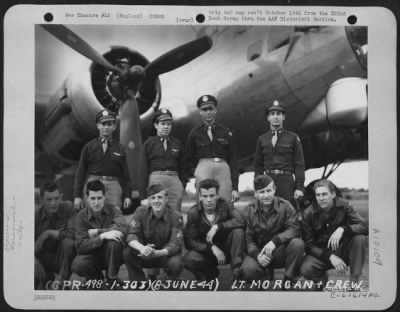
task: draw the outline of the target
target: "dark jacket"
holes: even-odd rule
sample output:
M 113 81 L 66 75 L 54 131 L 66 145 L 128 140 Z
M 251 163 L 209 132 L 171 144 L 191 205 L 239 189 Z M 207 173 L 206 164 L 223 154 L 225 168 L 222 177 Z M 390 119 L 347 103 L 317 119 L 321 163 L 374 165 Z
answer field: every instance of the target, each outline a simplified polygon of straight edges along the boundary
M 199 252 L 211 252 L 211 246 L 213 246 L 206 241 L 206 236 L 212 226 L 206 217 L 200 203 L 198 203 L 189 210 L 187 218 L 187 223 L 184 235 L 186 248 L 190 250 L 195 250 Z M 239 211 L 231 206 L 223 199 L 219 198 L 217 202 L 215 224 L 218 224 L 218 230 L 214 236 L 213 243 L 219 247 L 222 247 L 230 232 L 236 228 L 245 228 L 245 222 Z
M 321 210 L 315 201 L 305 210 L 302 225 L 303 233 L 303 237 L 305 244 L 306 253 L 321 259 L 329 264 L 329 258 L 333 252 L 332 250 L 327 248 L 327 244 L 331 236 L 339 226 L 344 229 L 343 238 L 350 237 L 359 234 L 368 235 L 368 228 L 365 221 L 353 207 L 348 202 L 338 197 L 334 202 L 334 206 L 331 208 L 329 217 L 326 221 L 321 214 Z
M 112 230 L 118 230 L 123 233 L 127 233 L 127 223 L 124 217 L 121 213 L 120 210 L 110 205 L 111 206 L 106 205 L 103 209 L 100 215 L 100 218 L 96 218 L 89 207 L 87 207 L 81 210 L 76 217 L 75 224 L 76 249 L 78 254 L 89 254 L 98 248 L 102 246 L 103 242 L 100 238 L 100 234 Z M 89 237 L 88 229 L 98 229 L 98 235 L 95 237 Z
M 164 150 L 163 143 L 158 135 L 147 139 L 144 144 L 142 150 L 143 167 L 141 169 L 146 180 L 145 186 L 148 184 L 148 178 L 151 173 L 155 171 L 176 171 L 182 183 L 186 183 L 187 179 L 185 173 L 185 161 L 184 148 L 181 142 L 177 139 L 173 137 L 168 138 L 167 150 Z
M 44 206 L 38 209 L 35 214 L 35 241 L 41 234 L 47 230 L 56 230 L 60 232 L 58 238 L 61 242 L 64 238 L 74 238 L 74 228 L 75 216 L 76 214 L 72 202 L 68 201 L 61 201 L 58 209 L 55 213 L 50 215 L 45 212 Z
M 167 208 L 160 218 L 156 218 L 153 213 L 151 206 L 140 206 L 135 212 L 129 224 L 129 230 L 126 239 L 128 243 L 133 240 L 138 240 L 142 245 L 154 244 L 156 249 L 167 249 L 169 256 L 179 253 L 181 251 L 182 243 L 182 231 L 183 223 L 182 216 L 176 211 L 167 206 Z
M 207 133 L 207 126 L 203 123 L 191 131 L 188 136 L 186 147 L 186 152 L 187 170 L 189 175 L 193 176 L 194 172 L 199 160 L 206 158 L 219 158 L 223 159 L 228 163 L 231 172 L 232 186 L 233 190 L 238 190 L 238 184 L 239 174 L 238 163 L 235 146 L 233 140 L 232 132 L 227 128 L 218 124 L 212 125 L 213 141 L 211 142 Z
M 305 166 L 303 152 L 299 137 L 295 133 L 282 129 L 278 135 L 278 140 L 274 148 L 271 142 L 272 138 L 272 132 L 269 131 L 259 137 L 256 144 L 256 149 L 254 161 L 255 175 L 263 174 L 267 170 L 277 169 L 292 172 L 295 176 L 295 188 L 304 191 L 305 171 Z
M 295 209 L 292 206 L 288 201 L 276 196 L 275 197 L 271 208 L 267 216 L 262 208 L 258 200 L 251 203 L 246 207 L 245 216 L 247 224 L 246 231 L 246 245 L 248 255 L 256 259 L 263 247 L 271 240 L 276 246 L 287 243 L 292 239 L 300 236 L 300 227 Z
M 127 162 L 125 149 L 119 141 L 115 139 L 111 140 L 105 153 L 104 154 L 102 144 L 100 136 L 99 137 L 89 142 L 83 147 L 78 167 L 76 172 L 74 194 L 75 197 L 83 197 L 82 191 L 85 183 L 89 175 L 108 176 L 113 176 L 118 177 L 120 183 L 125 197 L 130 197 L 131 191 L 131 184 Z

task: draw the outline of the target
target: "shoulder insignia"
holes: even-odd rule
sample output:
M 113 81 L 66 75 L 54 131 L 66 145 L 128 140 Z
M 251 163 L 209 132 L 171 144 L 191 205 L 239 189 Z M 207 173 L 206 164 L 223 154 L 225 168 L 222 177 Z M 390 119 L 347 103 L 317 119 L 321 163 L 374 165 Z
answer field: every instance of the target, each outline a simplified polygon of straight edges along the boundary
M 135 228 L 136 224 L 136 222 L 134 218 L 133 217 L 129 224 L 130 227 Z

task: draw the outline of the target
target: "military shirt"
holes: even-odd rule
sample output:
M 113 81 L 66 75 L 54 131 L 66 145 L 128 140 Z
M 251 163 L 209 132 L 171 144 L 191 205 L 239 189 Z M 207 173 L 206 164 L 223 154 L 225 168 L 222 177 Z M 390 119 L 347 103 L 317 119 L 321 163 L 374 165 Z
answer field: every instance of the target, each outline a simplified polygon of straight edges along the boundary
M 206 242 L 206 237 L 213 224 L 206 218 L 204 211 L 200 204 L 193 205 L 187 214 L 187 222 L 184 235 L 185 243 L 187 248 L 201 252 L 211 251 L 211 244 Z M 218 199 L 215 214 L 215 224 L 218 225 L 218 230 L 215 235 L 213 241 L 216 245 L 222 247 L 230 231 L 236 228 L 245 228 L 245 221 L 239 211 L 227 203 L 223 198 Z
M 58 210 L 55 212 L 50 214 L 42 207 L 37 210 L 35 214 L 35 241 L 41 234 L 47 230 L 55 230 L 59 231 L 59 240 L 63 240 L 65 238 L 74 238 L 74 232 L 75 210 L 71 201 L 61 201 Z
M 326 217 L 321 213 L 321 209 L 315 201 L 304 211 L 304 214 L 302 226 L 306 252 L 329 263 L 329 258 L 333 251 L 327 248 L 328 240 L 338 227 L 344 228 L 343 237 L 350 237 L 359 234 L 368 235 L 368 228 L 365 221 L 353 207 L 346 201 L 340 198 L 335 198 L 333 207 L 330 209 L 328 217 Z
M 76 174 L 74 196 L 77 197 L 82 197 L 83 187 L 89 175 L 108 176 L 118 177 L 125 196 L 129 197 L 131 193 L 131 187 L 125 149 L 119 141 L 113 138 L 108 144 L 108 148 L 104 154 L 102 144 L 100 136 L 85 145 L 82 150 L 80 160 Z
M 102 246 L 103 242 L 100 237 L 100 234 L 112 230 L 118 230 L 125 234 L 127 231 L 127 223 L 124 217 L 121 213 L 120 210 L 111 205 L 105 205 L 99 216 L 96 216 L 89 207 L 83 209 L 76 215 L 75 226 L 76 248 L 78 254 L 88 254 Z M 97 229 L 99 234 L 94 237 L 90 237 L 88 231 L 90 229 Z
M 191 175 L 193 175 L 199 160 L 206 158 L 219 158 L 223 159 L 228 163 L 231 172 L 232 186 L 234 190 L 238 190 L 238 182 L 239 176 L 238 163 L 235 146 L 233 141 L 232 134 L 229 129 L 218 124 L 213 124 L 212 127 L 213 140 L 211 142 L 207 132 L 207 125 L 203 123 L 202 124 L 193 129 L 189 134 L 186 146 L 186 153 L 187 167 Z
M 256 148 L 254 164 L 255 175 L 263 174 L 267 170 L 277 169 L 292 172 L 295 176 L 295 188 L 304 191 L 305 172 L 305 168 L 303 152 L 300 140 L 298 136 L 294 133 L 283 129 L 278 131 L 278 139 L 275 148 L 272 144 L 272 131 L 269 131 L 258 138 Z
M 144 144 L 142 151 L 143 151 L 143 157 L 145 166 L 144 171 L 146 171 L 145 176 L 147 177 L 149 173 L 156 171 L 176 171 L 179 177 L 182 182 L 186 182 L 185 172 L 184 167 L 185 162 L 184 149 L 182 143 L 177 139 L 170 136 L 167 140 L 167 150 L 164 149 L 162 138 L 158 136 L 148 138 Z
M 167 249 L 169 255 L 174 255 L 181 251 L 182 241 L 183 240 L 182 235 L 183 223 L 182 216 L 177 212 L 167 206 L 162 216 L 158 218 L 155 216 L 150 206 L 140 206 L 135 212 L 129 224 L 129 228 L 126 240 L 128 243 L 133 240 L 138 240 L 142 245 L 154 244 L 156 249 Z
M 264 211 L 259 201 L 257 200 L 248 205 L 245 210 L 245 218 L 247 223 L 246 232 L 246 237 L 247 253 L 252 257 L 256 259 L 263 247 L 271 240 L 276 246 L 287 243 L 292 239 L 300 236 L 300 227 L 295 209 L 292 206 L 288 201 L 276 196 L 275 196 L 271 207 L 268 212 L 268 213 Z

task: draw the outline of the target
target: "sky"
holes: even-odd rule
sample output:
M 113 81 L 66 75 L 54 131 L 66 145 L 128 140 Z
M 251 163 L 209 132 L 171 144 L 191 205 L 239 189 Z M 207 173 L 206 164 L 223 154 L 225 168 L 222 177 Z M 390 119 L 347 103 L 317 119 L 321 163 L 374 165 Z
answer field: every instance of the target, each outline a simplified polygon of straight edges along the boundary
M 192 26 L 165 26 L 161 27 L 139 26 L 110 25 L 84 26 L 74 25 L 68 27 L 86 40 L 92 46 L 99 51 L 106 51 L 110 45 L 123 45 L 137 50 L 144 55 L 151 61 L 163 53 L 181 44 L 195 39 L 196 31 Z M 38 25 L 36 31 L 37 43 L 35 47 L 36 70 L 35 75 L 35 88 L 37 100 L 46 100 L 56 91 L 71 72 L 82 63 L 85 58 L 52 36 Z M 359 188 L 368 189 L 368 161 L 344 163 L 331 175 L 330 179 L 340 187 Z M 252 172 L 241 175 L 239 183 L 239 191 L 251 188 L 253 176 Z M 306 175 L 306 185 L 315 179 L 321 177 L 324 168 L 307 170 Z M 160 79 L 162 84 L 162 75 Z

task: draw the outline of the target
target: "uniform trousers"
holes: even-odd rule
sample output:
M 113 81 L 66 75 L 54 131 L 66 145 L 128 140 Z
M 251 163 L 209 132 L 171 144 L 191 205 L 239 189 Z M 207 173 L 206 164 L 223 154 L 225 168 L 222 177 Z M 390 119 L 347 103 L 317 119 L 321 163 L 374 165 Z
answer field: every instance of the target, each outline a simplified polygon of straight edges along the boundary
M 122 189 L 120 184 L 118 180 L 110 180 L 102 179 L 101 177 L 97 176 L 90 175 L 86 183 L 97 179 L 101 181 L 105 186 L 105 199 L 106 197 L 105 203 L 111 205 L 112 205 L 120 209 L 122 204 Z M 86 184 L 84 190 L 85 198 L 86 196 Z
M 185 268 L 193 273 L 197 280 L 204 280 L 209 281 L 217 278 L 219 274 L 218 265 L 218 260 L 212 252 L 213 251 L 201 252 L 194 250 L 189 250 L 184 258 L 184 262 Z M 227 239 L 222 243 L 216 243 L 217 247 L 221 249 L 224 253 L 226 258 L 226 263 L 230 263 L 233 274 L 235 277 L 239 277 L 240 267 L 244 258 L 245 240 L 244 229 L 234 229 L 227 235 Z
M 296 207 L 294 200 L 295 182 L 292 174 L 271 174 L 273 173 L 269 174 L 274 181 L 276 187 L 276 191 L 275 195 L 287 200 L 295 207 Z
M 285 268 L 285 278 L 292 279 L 295 277 L 303 259 L 304 253 L 304 242 L 298 238 L 294 238 L 287 244 L 283 244 L 276 247 L 272 254 L 272 259 L 268 266 L 266 267 L 261 266 L 257 260 L 247 254 L 244 260 L 241 269 L 241 275 L 244 281 L 249 281 L 258 280 L 264 278 L 269 279 L 268 273 L 270 269 L 277 268 Z
M 333 253 L 342 259 L 346 264 L 350 266 L 350 279 L 357 282 L 361 275 L 364 262 L 366 257 L 367 249 L 367 236 L 363 235 L 356 235 L 348 238 L 343 238 L 343 241 L 339 245 L 338 249 Z M 330 262 L 327 263 L 311 255 L 307 255 L 302 264 L 300 269 L 301 273 L 305 278 L 310 279 L 317 283 L 320 282 L 326 283 L 328 278 L 326 274 L 326 271 L 333 268 Z
M 168 175 L 160 173 L 151 173 L 149 177 L 149 185 L 155 183 L 160 183 L 167 189 L 168 193 L 168 205 L 172 208 L 180 212 L 181 212 L 181 208 L 183 192 L 184 191 L 182 183 L 178 176 L 179 175 Z
M 89 279 L 103 278 L 102 277 L 101 271 L 105 269 L 107 278 L 112 279 L 117 279 L 120 266 L 122 263 L 122 259 L 123 243 L 112 240 L 105 240 L 102 245 L 94 250 L 89 254 L 81 254 L 76 256 L 72 263 L 72 272 Z
M 48 280 L 51 279 L 50 273 L 55 273 L 59 274 L 62 280 L 68 280 L 71 274 L 71 264 L 76 254 L 75 249 L 75 243 L 73 239 L 69 238 L 65 238 L 61 241 L 51 238 L 46 240 L 41 251 L 35 252 L 35 256 L 39 263 L 38 265 L 40 266 L 42 270 L 46 272 L 48 276 Z M 35 272 L 35 282 L 41 283 L 47 281 L 39 281 L 37 277 L 37 272 Z
M 123 251 L 123 258 L 127 268 L 130 281 L 142 281 L 146 280 L 145 274 L 142 268 L 163 268 L 167 274 L 168 278 L 173 280 L 177 278 L 183 269 L 183 263 L 182 256 L 180 253 L 173 255 L 154 258 L 150 258 L 140 257 L 138 251 L 128 246 Z
M 194 173 L 196 188 L 198 193 L 198 186 L 199 182 L 205 179 L 213 179 L 217 181 L 220 186 L 219 193 L 220 197 L 224 198 L 228 203 L 231 202 L 232 196 L 232 186 L 231 173 L 229 165 L 224 161 L 216 162 L 212 158 L 208 159 L 200 159 L 198 164 Z

